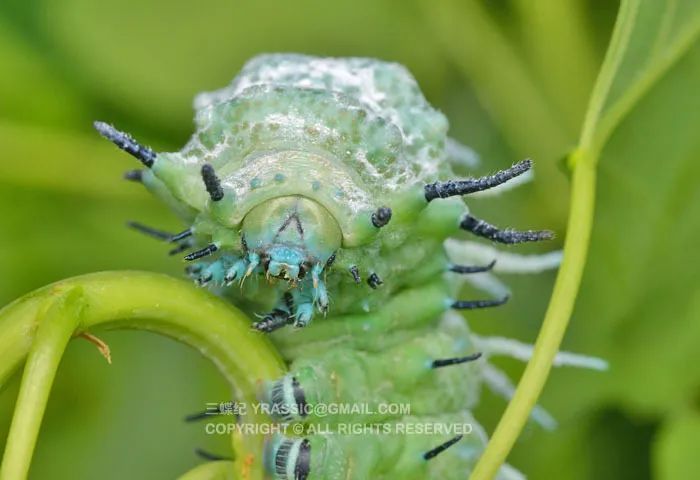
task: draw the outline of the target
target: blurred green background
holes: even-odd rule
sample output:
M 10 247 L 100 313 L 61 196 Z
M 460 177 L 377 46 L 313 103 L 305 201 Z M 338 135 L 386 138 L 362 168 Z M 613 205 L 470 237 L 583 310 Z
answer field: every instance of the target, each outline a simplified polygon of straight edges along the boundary
M 158 150 L 178 150 L 191 132 L 193 94 L 225 86 L 248 58 L 262 52 L 294 52 L 339 56 L 370 56 L 403 63 L 414 73 L 429 100 L 449 116 L 452 136 L 473 147 L 482 156 L 481 172 L 492 171 L 527 156 L 536 160 L 536 181 L 502 198 L 476 201 L 473 210 L 496 223 L 553 228 L 563 239 L 570 187 L 561 162 L 576 144 L 590 94 L 612 30 L 618 4 L 608 0 L 423 1 L 419 0 L 262 1 L 2 0 L 0 10 L 0 305 L 54 280 L 105 269 L 145 269 L 180 274 L 182 262 L 165 256 L 161 245 L 123 228 L 130 219 L 177 231 L 180 226 L 165 208 L 138 187 L 120 180 L 121 173 L 136 164 L 92 131 L 93 119 L 110 121 Z M 589 262 L 564 349 L 608 358 L 612 369 L 605 374 L 574 370 L 555 370 L 540 401 L 561 423 L 553 434 L 530 424 L 518 442 L 509 461 L 533 479 L 700 479 L 700 414 L 700 276 L 697 272 L 700 231 L 700 51 L 693 38 L 615 130 L 604 148 L 599 169 L 597 210 Z M 147 333 L 111 332 L 100 335 L 111 345 L 114 363 L 109 367 L 87 341 L 71 342 L 52 393 L 31 473 L 31 478 L 173 478 L 200 462 L 192 452 L 196 446 L 225 453 L 228 439 L 205 436 L 203 426 L 182 423 L 183 416 L 228 398 L 227 388 L 209 363 L 185 347 Z M 504 335 L 530 342 L 536 337 L 555 275 L 507 279 L 516 295 L 506 308 L 473 317 L 472 325 L 479 333 Z M 658 39 L 699 22 L 688 1 L 649 2 L 675 11 L 660 23 Z M 18 384 L 17 376 L 0 394 L 0 449 L 4 444 Z M 663 45 L 634 40 L 632 60 L 649 57 L 648 71 L 669 58 Z M 504 410 L 504 402 L 486 392 L 477 415 L 490 431 Z M 500 364 L 516 378 L 523 366 L 507 361 Z M 639 69 L 624 67 L 634 77 Z

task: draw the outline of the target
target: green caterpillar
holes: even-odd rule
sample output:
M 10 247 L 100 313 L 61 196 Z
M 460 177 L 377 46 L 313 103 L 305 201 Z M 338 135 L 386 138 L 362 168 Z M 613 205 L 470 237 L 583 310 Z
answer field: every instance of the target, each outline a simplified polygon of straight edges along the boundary
M 507 302 L 507 294 L 479 300 L 456 300 L 454 277 L 489 272 L 495 265 L 488 251 L 482 263 L 464 265 L 451 263 L 444 241 L 464 231 L 496 243 L 511 244 L 549 239 L 552 232 L 500 229 L 473 215 L 461 197 L 522 179 L 532 165 L 527 159 L 491 176 L 453 180 L 446 118 L 427 103 L 412 76 L 400 65 L 362 58 L 326 59 L 297 55 L 264 55 L 251 60 L 227 88 L 196 97 L 196 132 L 180 152 L 157 153 L 103 122 L 94 123 L 99 133 L 141 161 L 146 168 L 127 173 L 127 179 L 139 181 L 174 210 L 188 227 L 180 234 L 169 234 L 134 223 L 136 228 L 175 244 L 172 253 L 187 252 L 188 273 L 197 283 L 221 293 L 252 314 L 264 312 L 252 327 L 269 334 L 290 364 L 290 374 L 261 386 L 260 398 L 277 422 L 305 424 L 309 429 L 306 438 L 271 437 L 262 459 L 271 478 L 290 480 L 396 478 L 466 479 L 485 443 L 485 435 L 469 411 L 478 401 L 482 381 L 504 388 L 486 362 L 487 353 L 462 317 L 448 312 L 493 307 Z M 412 412 L 339 412 L 319 417 L 313 406 L 332 404 L 410 404 Z M 370 435 L 343 434 L 339 427 L 353 422 L 387 429 Z M 442 425 L 446 428 L 421 435 L 397 434 L 397 425 Z M 449 425 L 473 425 L 469 434 L 448 432 Z M 318 424 L 325 425 L 335 433 L 311 431 Z M 517 474 L 503 467 L 503 478 L 517 478 Z

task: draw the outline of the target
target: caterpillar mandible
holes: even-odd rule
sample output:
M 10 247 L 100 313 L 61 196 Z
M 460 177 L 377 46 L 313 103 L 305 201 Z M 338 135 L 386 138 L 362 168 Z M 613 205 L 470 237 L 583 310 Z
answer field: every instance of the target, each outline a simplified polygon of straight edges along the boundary
M 99 133 L 142 162 L 144 169 L 128 172 L 125 177 L 142 183 L 179 215 L 187 228 L 174 235 L 137 224 L 131 226 L 173 244 L 172 254 L 185 254 L 188 275 L 198 283 L 232 299 L 238 306 L 259 317 L 252 327 L 269 334 L 290 363 L 290 374 L 261 388 L 260 400 L 273 407 L 279 422 L 319 422 L 336 427 L 348 421 L 391 426 L 423 423 L 473 423 L 476 432 L 464 437 L 443 432 L 413 436 L 386 433 L 370 436 L 312 434 L 305 438 L 271 438 L 263 457 L 269 474 L 276 479 L 466 478 L 486 439 L 469 410 L 478 400 L 480 384 L 488 375 L 487 353 L 461 317 L 448 311 L 491 308 L 506 303 L 508 295 L 466 300 L 454 298 L 453 277 L 487 272 L 495 266 L 491 258 L 475 264 L 452 264 L 444 240 L 465 231 L 492 242 L 508 244 L 552 239 L 551 231 L 501 229 L 472 214 L 462 197 L 493 188 L 524 175 L 533 166 L 528 159 L 486 177 L 454 179 L 449 156 L 448 123 L 444 115 L 429 105 L 411 74 L 398 64 L 363 58 L 334 59 L 277 54 L 254 57 L 228 87 L 195 97 L 196 132 L 180 152 L 157 153 L 106 123 L 94 122 Z M 330 402 L 411 403 L 411 415 L 379 414 L 357 416 L 351 413 L 316 418 L 308 407 Z

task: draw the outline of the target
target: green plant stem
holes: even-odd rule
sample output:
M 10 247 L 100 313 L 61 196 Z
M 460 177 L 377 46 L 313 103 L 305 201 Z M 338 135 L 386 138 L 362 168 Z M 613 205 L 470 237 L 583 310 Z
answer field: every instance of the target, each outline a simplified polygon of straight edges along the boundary
M 56 372 L 66 346 L 76 327 L 82 305 L 80 288 L 76 287 L 57 297 L 48 299 L 49 308 L 43 315 L 27 360 L 8 438 L 4 460 L 0 472 L 0 479 L 15 479 L 26 478 L 29 470 L 32 454 L 39 432 L 42 419 Z
M 608 50 L 592 93 L 577 150 L 569 158 L 568 164 L 573 171 L 571 198 L 563 260 L 534 350 L 513 397 L 500 420 L 486 448 L 469 480 L 485 480 L 494 478 L 500 467 L 504 462 L 528 419 L 545 384 L 569 322 L 578 292 L 588 252 L 595 206 L 596 168 L 603 144 L 599 139 L 598 127 L 610 89 L 628 46 L 640 0 L 623 0 Z
M 591 162 L 579 160 L 573 174 L 572 200 L 564 249 L 565 253 L 543 324 L 537 339 L 533 355 L 526 368 L 513 398 L 509 404 L 484 452 L 471 476 L 471 480 L 484 480 L 493 478 L 506 458 L 528 418 L 543 388 L 567 327 L 573 308 L 581 280 L 587 254 L 593 218 L 595 194 L 595 169 Z
M 70 330 L 72 336 L 96 327 L 111 329 L 126 328 L 148 330 L 168 336 L 194 347 L 215 364 L 233 387 L 233 397 L 249 404 L 255 403 L 258 381 L 277 378 L 284 374 L 285 366 L 267 339 L 251 329 L 249 318 L 224 301 L 188 283 L 162 275 L 139 272 L 104 272 L 65 280 L 33 292 L 0 310 L 0 380 L 6 380 L 21 364 L 30 352 L 51 352 L 51 356 L 37 353 L 36 360 L 44 373 L 26 373 L 19 391 L 28 393 L 30 403 L 36 406 L 46 404 L 53 363 L 59 361 L 62 351 L 57 333 L 49 326 L 65 320 L 71 315 L 43 315 L 47 300 L 61 298 L 78 288 L 83 306 L 82 312 Z M 262 462 L 258 459 L 265 439 L 260 435 L 233 435 L 233 442 L 236 453 L 235 472 L 238 477 L 253 480 L 263 479 Z M 23 464 L 29 465 L 36 438 L 23 437 L 24 446 L 8 447 L 3 460 L 0 480 L 23 478 L 9 473 L 21 471 Z M 250 407 L 242 421 L 246 423 L 261 423 L 269 420 Z M 34 413 L 36 422 L 40 422 L 41 414 Z M 21 453 L 12 453 L 17 448 Z

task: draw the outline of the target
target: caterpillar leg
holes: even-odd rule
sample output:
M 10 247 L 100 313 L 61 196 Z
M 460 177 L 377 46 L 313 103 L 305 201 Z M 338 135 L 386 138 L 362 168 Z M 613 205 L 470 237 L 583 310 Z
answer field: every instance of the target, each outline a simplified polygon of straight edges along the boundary
M 198 262 L 188 266 L 186 272 L 199 286 L 205 286 L 210 284 L 217 285 L 222 285 L 228 283 L 229 277 L 229 272 L 239 264 L 240 260 L 237 256 L 223 255 L 213 262 Z
M 456 300 L 448 294 L 448 287 L 441 279 L 440 281 L 412 289 L 406 289 L 391 297 L 377 310 L 367 313 L 361 313 L 330 317 L 324 321 L 316 323 L 313 329 L 305 329 L 297 331 L 292 335 L 286 335 L 282 332 L 273 334 L 275 343 L 282 351 L 284 356 L 290 357 L 307 354 L 316 347 L 325 348 L 324 343 L 329 341 L 342 342 L 355 348 L 378 350 L 388 347 L 388 342 L 394 342 L 394 335 L 388 336 L 383 334 L 399 332 L 406 330 L 423 328 L 435 321 L 446 311 L 452 309 L 477 309 L 493 307 L 501 305 L 507 301 L 507 297 L 490 300 Z
M 259 321 L 253 323 L 253 328 L 262 332 L 269 333 L 290 324 L 294 322 L 294 317 L 285 309 L 276 308 L 268 313 Z
M 272 311 L 265 315 L 260 321 L 253 323 L 253 328 L 254 328 L 262 332 L 269 333 L 290 324 L 294 323 L 295 319 L 294 304 L 292 293 L 286 291 L 282 300 Z

